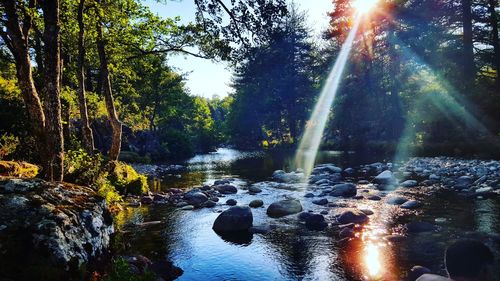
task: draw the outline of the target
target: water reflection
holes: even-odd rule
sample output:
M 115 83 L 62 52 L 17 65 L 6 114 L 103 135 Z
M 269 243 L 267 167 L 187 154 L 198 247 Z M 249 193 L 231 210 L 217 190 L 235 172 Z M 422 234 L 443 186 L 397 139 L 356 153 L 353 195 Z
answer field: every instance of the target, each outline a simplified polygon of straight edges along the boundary
M 365 247 L 364 258 L 365 266 L 369 275 L 369 277 L 373 278 L 377 278 L 380 277 L 382 268 L 380 255 L 379 246 L 370 241 L 370 242 L 366 243 Z

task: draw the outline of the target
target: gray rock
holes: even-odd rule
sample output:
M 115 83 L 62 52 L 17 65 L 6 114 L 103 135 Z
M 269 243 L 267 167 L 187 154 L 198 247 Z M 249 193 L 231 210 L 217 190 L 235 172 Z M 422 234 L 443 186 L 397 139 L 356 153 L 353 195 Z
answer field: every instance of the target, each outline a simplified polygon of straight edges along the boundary
M 262 207 L 264 203 L 263 202 L 262 200 L 256 199 L 258 200 L 254 200 L 249 203 L 249 206 L 253 208 L 257 208 Z
M 353 229 L 348 227 L 345 227 L 339 232 L 339 236 L 342 238 L 351 238 L 355 237 L 355 233 Z
M 351 183 L 342 183 L 344 184 L 339 184 L 335 185 L 332 187 L 332 191 L 330 192 L 330 196 L 334 196 L 351 197 L 356 195 L 357 194 L 357 190 L 355 185 Z
M 237 202 L 235 199 L 228 199 L 226 202 L 227 205 L 234 206 L 238 203 Z
M 309 217 L 313 215 L 312 213 L 308 212 L 301 212 L 298 216 L 298 218 L 300 221 L 304 221 Z
M 235 186 L 227 184 L 223 184 L 225 185 L 219 185 L 215 186 L 215 189 L 222 194 L 233 194 L 237 193 L 237 188 Z
M 391 197 L 386 200 L 386 203 L 392 205 L 400 205 L 408 201 L 408 199 L 404 197 L 400 196 L 393 196 L 395 197 Z
M 267 215 L 274 218 L 277 218 L 293 214 L 298 213 L 302 211 L 302 207 L 301 202 L 295 199 L 286 199 L 288 200 L 283 200 L 275 202 L 270 205 L 267 210 Z
M 403 187 L 413 187 L 417 186 L 417 181 L 415 180 L 407 180 L 403 182 L 400 185 Z
M 195 207 L 192 205 L 188 205 L 181 207 L 180 210 L 193 210 Z
M 304 195 L 304 197 L 309 198 L 311 198 L 315 196 L 313 193 L 308 193 Z
M 338 222 L 342 224 L 347 224 L 351 223 L 362 224 L 366 223 L 368 221 L 368 217 L 366 214 L 359 210 L 355 209 L 353 209 L 342 212 L 337 219 Z
M 472 184 L 473 180 L 470 176 L 462 176 L 458 178 L 457 177 L 456 181 L 455 188 L 460 189 L 464 189 L 468 187 Z
M 262 192 L 262 189 L 259 188 L 253 185 L 248 188 L 249 192 L 254 193 L 258 193 Z
M 389 185 L 396 184 L 397 182 L 396 178 L 394 176 L 391 171 L 387 170 L 386 170 L 374 177 L 374 182 L 383 185 Z
M 212 201 L 213 200 L 209 200 L 204 203 L 204 207 L 209 208 L 215 207 L 216 206 L 216 202 Z
M 492 187 L 482 187 L 484 188 L 479 188 L 475 190 L 476 194 L 484 194 L 482 195 L 490 193 L 494 190 L 493 189 Z
M 415 281 L 420 277 L 425 274 L 430 274 L 431 272 L 431 270 L 425 267 L 421 266 L 413 266 L 409 273 L 407 280 L 410 281 Z
M 376 195 L 372 195 L 368 197 L 367 198 L 367 199 L 375 201 L 380 201 L 381 199 L 381 197 Z
M 419 208 L 422 204 L 418 201 L 414 200 L 410 200 L 400 205 L 400 208 L 405 209 L 414 209 Z
M 325 198 L 322 199 L 314 200 L 313 199 L 312 203 L 318 205 L 324 205 L 328 204 L 328 200 Z
M 204 193 L 200 192 L 189 192 L 184 195 L 184 199 L 188 202 L 188 204 L 192 205 L 196 207 L 201 207 L 207 200 L 208 202 L 208 198 Z
M 375 213 L 371 210 L 367 209 L 362 209 L 360 210 L 368 216 L 372 215 Z
M 248 231 L 253 224 L 253 217 L 252 212 L 250 208 L 246 206 L 233 206 L 218 215 L 213 225 L 213 230 L 217 232 L 227 232 Z

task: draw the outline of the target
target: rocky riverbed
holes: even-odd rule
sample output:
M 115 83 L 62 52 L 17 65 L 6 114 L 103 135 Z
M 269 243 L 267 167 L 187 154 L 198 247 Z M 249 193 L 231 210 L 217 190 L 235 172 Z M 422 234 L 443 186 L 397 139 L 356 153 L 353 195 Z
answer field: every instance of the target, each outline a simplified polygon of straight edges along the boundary
M 407 263 L 423 263 L 437 273 L 442 273 L 437 265 L 426 264 L 424 256 L 431 254 L 433 262 L 439 264 L 449 231 L 449 225 L 454 218 L 443 216 L 432 216 L 428 210 L 431 205 L 435 208 L 435 201 L 443 199 L 443 207 L 453 203 L 445 202 L 450 195 L 467 200 L 479 201 L 498 198 L 500 194 L 500 161 L 467 160 L 442 157 L 438 158 L 413 158 L 404 163 L 379 163 L 341 168 L 331 164 L 322 164 L 315 167 L 311 176 L 306 179 L 301 170 L 288 172 L 280 170 L 274 172 L 268 181 L 249 183 L 237 178 L 223 178 L 188 190 L 168 189 L 160 193 L 128 198 L 129 205 L 137 207 L 141 205 L 162 206 L 177 209 L 179 213 L 207 209 L 218 215 L 209 222 L 212 229 L 224 240 L 236 242 L 251 241 L 248 235 L 261 235 L 265 237 L 296 228 L 319 233 L 314 235 L 332 237 L 340 246 L 338 259 L 343 259 L 343 249 L 351 249 L 359 254 L 376 241 L 382 241 L 393 248 L 400 246 L 400 250 L 390 255 L 395 259 L 412 260 Z M 455 237 L 448 237 L 448 241 L 461 237 L 476 237 L 498 248 L 499 235 L 496 226 L 492 226 L 488 232 L 454 233 Z M 350 266 L 352 258 L 343 261 L 345 267 L 356 268 L 349 279 L 365 274 L 369 268 L 360 261 Z M 439 245 L 425 246 L 430 236 L 442 241 Z M 393 280 L 404 277 L 408 273 L 393 269 Z M 377 244 L 378 254 L 382 255 L 384 247 Z M 425 251 L 414 246 L 423 244 Z M 407 265 L 406 272 L 412 268 Z M 380 270 L 372 274 L 381 274 Z

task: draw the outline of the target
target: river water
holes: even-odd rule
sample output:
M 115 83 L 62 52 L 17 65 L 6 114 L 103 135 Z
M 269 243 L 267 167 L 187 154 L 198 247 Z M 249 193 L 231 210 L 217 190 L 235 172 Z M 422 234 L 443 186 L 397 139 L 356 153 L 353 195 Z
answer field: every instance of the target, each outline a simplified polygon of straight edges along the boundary
M 212 183 L 217 179 L 232 178 L 239 191 L 220 200 L 216 207 L 184 211 L 169 207 L 155 205 L 136 208 L 128 207 L 116 217 L 116 225 L 120 230 L 115 239 L 114 246 L 118 253 L 134 255 L 141 254 L 153 260 L 169 260 L 183 269 L 185 273 L 177 280 L 402 280 L 413 265 L 422 265 L 428 267 L 436 273 L 444 273 L 442 258 L 445 247 L 454 239 L 469 237 L 487 241 L 498 255 L 500 249 L 497 238 L 500 231 L 500 201 L 496 198 L 481 200 L 471 200 L 446 190 L 433 190 L 424 188 L 400 190 L 395 192 L 426 203 L 418 210 L 405 210 L 376 201 L 347 199 L 334 199 L 335 207 L 318 206 L 311 203 L 312 199 L 303 197 L 304 193 L 300 190 L 278 189 L 262 185 L 263 192 L 253 196 L 241 189 L 251 184 L 269 180 L 274 170 L 288 168 L 293 160 L 293 153 L 243 152 L 231 149 L 220 149 L 213 153 L 198 155 L 184 163 L 188 170 L 178 173 L 164 173 L 151 180 L 151 184 L 156 191 L 172 188 L 186 189 Z M 374 212 L 368 225 L 358 234 L 359 238 L 348 241 L 341 240 L 334 225 L 323 231 L 308 231 L 295 215 L 273 220 L 266 215 L 266 207 L 273 202 L 289 196 L 299 198 L 305 210 L 329 211 L 325 218 L 332 223 L 333 216 L 346 208 L 370 209 Z M 246 205 L 254 199 L 264 200 L 264 208 L 252 209 L 255 225 L 270 225 L 274 229 L 266 234 L 255 234 L 243 237 L 221 237 L 212 230 L 212 224 L 220 212 L 229 207 L 223 203 L 230 198 L 238 200 L 238 205 Z M 318 156 L 317 163 L 333 163 L 344 168 L 375 162 L 391 161 L 380 155 L 362 155 L 323 151 Z M 402 226 L 407 222 L 415 220 L 433 222 L 437 218 L 445 218 L 444 222 L 438 223 L 438 231 L 406 235 Z M 382 238 L 391 234 L 400 234 L 408 237 L 400 242 L 388 242 Z M 367 188 L 362 192 L 391 196 Z M 156 224 L 142 224 L 150 221 L 162 221 Z

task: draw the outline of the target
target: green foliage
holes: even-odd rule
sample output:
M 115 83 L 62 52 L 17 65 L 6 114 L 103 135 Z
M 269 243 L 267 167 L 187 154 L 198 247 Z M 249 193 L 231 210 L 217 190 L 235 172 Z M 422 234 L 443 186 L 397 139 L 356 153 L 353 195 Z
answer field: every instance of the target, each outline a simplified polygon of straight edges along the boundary
M 95 186 L 98 194 L 105 199 L 109 207 L 110 206 L 114 206 L 114 205 L 122 203 L 123 201 L 122 197 L 108 179 L 107 180 L 108 173 L 102 173 L 96 182 L 93 186 Z
M 114 186 L 119 193 L 124 195 L 129 194 L 139 195 L 148 192 L 149 189 L 147 181 L 147 177 L 138 173 L 129 165 L 123 162 L 116 161 L 111 163 L 110 164 L 112 168 L 107 178 L 110 182 L 112 186 Z
M 104 162 L 102 155 L 98 153 L 93 156 L 88 154 L 82 149 L 72 150 L 67 151 L 64 161 L 64 165 L 65 181 L 74 183 L 82 185 L 92 185 L 98 178 L 102 170 Z
M 111 267 L 111 271 L 101 280 L 106 281 L 154 281 L 158 279 L 155 274 L 149 271 L 147 271 L 141 274 L 134 273 L 130 267 L 129 263 L 125 259 L 121 258 L 118 258 L 113 261 L 113 263 Z
M 13 135 L 5 133 L 5 134 L 1 135 L 0 138 L 0 160 L 5 158 L 6 156 L 10 155 L 15 152 L 20 143 L 19 138 Z
M 32 178 L 38 175 L 39 170 L 38 166 L 26 162 L 8 161 L 0 161 L 0 174 L 15 177 L 28 178 Z

